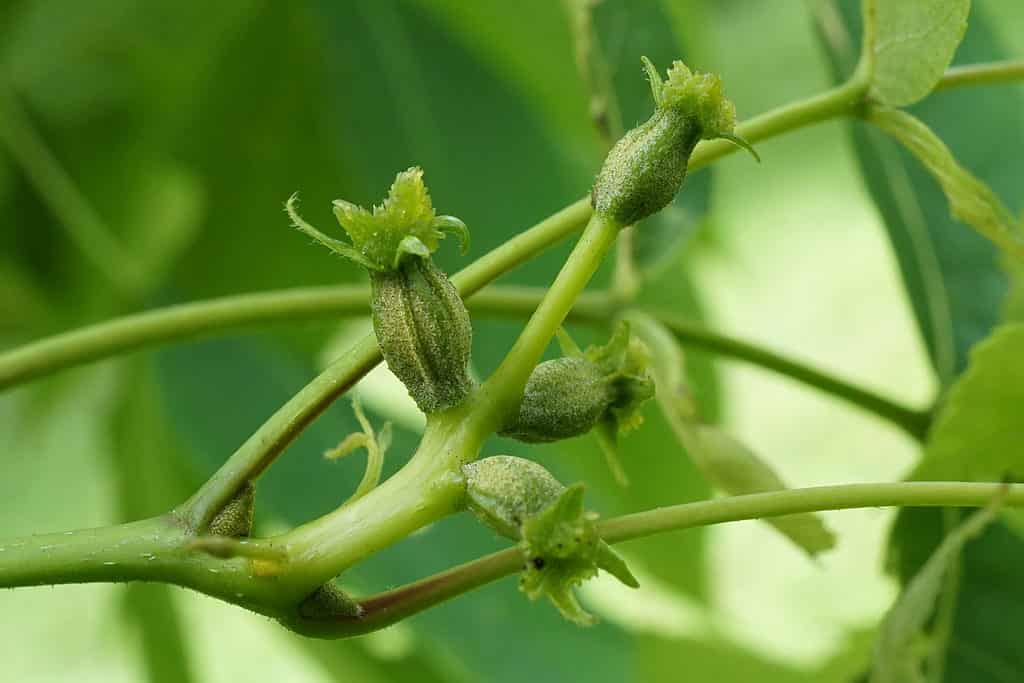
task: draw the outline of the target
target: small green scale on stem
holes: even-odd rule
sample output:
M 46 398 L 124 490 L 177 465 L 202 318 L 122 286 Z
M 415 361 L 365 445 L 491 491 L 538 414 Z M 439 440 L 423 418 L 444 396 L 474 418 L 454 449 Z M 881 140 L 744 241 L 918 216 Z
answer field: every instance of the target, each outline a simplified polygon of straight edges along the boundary
M 342 200 L 334 201 L 334 213 L 353 242 L 348 243 L 328 237 L 302 219 L 295 210 L 296 197 L 292 197 L 285 207 L 295 226 L 335 252 L 367 268 L 370 274 L 372 289 L 371 305 L 374 327 L 382 353 L 392 372 L 402 381 L 421 410 L 428 414 L 456 406 L 471 393 L 473 384 L 468 374 L 472 329 L 468 313 L 455 287 L 430 259 L 447 232 L 458 234 L 464 249 L 468 244 L 468 231 L 462 221 L 450 216 L 437 216 L 422 178 L 422 170 L 414 167 L 398 174 L 384 202 L 370 211 Z
M 675 61 L 667 72 L 668 80 L 664 81 L 650 61 L 644 56 L 643 63 L 648 75 L 656 110 L 648 120 L 625 134 L 610 151 L 593 187 L 592 202 L 595 211 L 617 221 L 623 225 L 631 225 L 659 211 L 671 202 L 683 184 L 691 154 L 700 140 L 719 138 L 730 140 L 757 155 L 748 143 L 734 133 L 735 107 L 722 93 L 721 81 L 717 75 L 693 72 L 680 61 Z
M 238 493 L 232 497 L 210 523 L 208 531 L 212 536 L 241 537 L 250 535 L 253 523 L 255 503 L 255 485 L 251 482 L 246 482 Z

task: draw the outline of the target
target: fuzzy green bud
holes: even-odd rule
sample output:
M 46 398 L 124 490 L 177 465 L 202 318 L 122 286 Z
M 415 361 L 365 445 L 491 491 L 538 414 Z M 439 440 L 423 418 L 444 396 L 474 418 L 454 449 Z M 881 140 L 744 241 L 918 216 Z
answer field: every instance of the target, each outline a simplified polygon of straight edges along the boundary
M 642 343 L 630 336 L 628 325 L 622 322 L 616 329 L 607 345 L 588 348 L 585 352 L 540 363 L 530 375 L 518 411 L 499 430 L 500 434 L 526 442 L 548 442 L 579 436 L 602 424 L 610 426 L 614 432 L 631 430 L 642 422 L 639 407 L 654 394 L 654 384 L 646 372 L 647 355 Z
M 595 211 L 624 225 L 631 225 L 659 211 L 670 203 L 678 192 L 686 176 L 689 159 L 698 142 L 703 139 L 723 138 L 731 140 L 749 149 L 748 145 L 734 134 L 735 107 L 722 93 L 721 81 L 717 75 L 693 72 L 680 61 L 675 61 L 667 72 L 668 80 L 664 81 L 650 61 L 644 56 L 643 63 L 648 75 L 656 109 L 648 120 L 628 132 L 612 147 L 593 186 L 592 201 Z
M 351 244 L 328 237 L 302 219 L 295 210 L 295 197 L 289 200 L 286 209 L 295 226 L 335 252 L 367 268 L 370 274 L 372 290 L 372 318 L 379 345 L 390 370 L 403 382 L 420 409 L 429 414 L 455 406 L 469 394 L 473 386 L 468 371 L 472 332 L 469 315 L 455 287 L 431 260 L 431 255 L 447 232 L 457 233 L 464 247 L 468 244 L 468 232 L 462 222 L 452 216 L 437 216 L 422 178 L 422 170 L 414 167 L 398 174 L 384 202 L 371 211 L 342 200 L 334 201 L 335 215 L 351 239 Z
M 512 456 L 499 455 L 472 462 L 462 467 L 467 483 L 467 505 L 476 517 L 503 536 L 518 540 L 521 535 L 520 530 L 524 520 L 537 514 L 553 501 L 564 491 L 565 487 L 541 465 L 529 460 Z
M 414 258 L 406 261 L 398 270 L 371 273 L 372 293 L 372 317 L 379 344 L 389 368 L 403 383 L 421 410 L 428 414 L 457 405 L 470 393 L 473 385 L 468 373 L 468 364 L 471 350 L 472 330 L 468 312 L 454 286 L 430 259 Z
M 630 587 L 637 587 L 638 583 L 622 559 L 597 534 L 595 514 L 584 510 L 582 484 L 565 487 L 540 465 L 525 459 L 505 455 L 486 458 L 463 467 L 467 488 L 467 506 L 479 519 L 502 535 L 518 541 L 525 560 L 519 586 L 532 600 L 545 594 L 567 619 L 586 626 L 595 620 L 581 608 L 571 589 L 597 574 L 598 568 L 605 570 Z

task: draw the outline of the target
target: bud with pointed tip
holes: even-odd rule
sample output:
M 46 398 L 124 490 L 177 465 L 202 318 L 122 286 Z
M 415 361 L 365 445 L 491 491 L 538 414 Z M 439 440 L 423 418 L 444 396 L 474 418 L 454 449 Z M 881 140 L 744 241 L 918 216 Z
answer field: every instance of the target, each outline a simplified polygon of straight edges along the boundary
M 717 75 L 693 72 L 680 61 L 675 61 L 667 72 L 668 80 L 664 81 L 650 61 L 644 56 L 643 63 L 649 79 L 656 109 L 648 120 L 625 134 L 613 147 L 596 179 L 592 192 L 592 204 L 596 212 L 625 225 L 631 225 L 659 211 L 672 201 L 685 179 L 690 156 L 700 139 L 727 138 L 753 152 L 752 148 L 734 133 L 735 107 L 722 93 L 721 81 Z
M 367 268 L 370 274 L 372 290 L 372 317 L 379 345 L 390 370 L 403 382 L 420 409 L 429 414 L 458 405 L 471 391 L 473 384 L 468 374 L 472 335 L 469 315 L 455 287 L 432 261 L 431 255 L 447 232 L 455 232 L 465 248 L 468 243 L 468 231 L 462 222 L 452 216 L 437 216 L 422 178 L 422 170 L 415 167 L 398 174 L 385 201 L 371 211 L 342 200 L 334 201 L 334 213 L 351 239 L 350 243 L 328 237 L 299 217 L 294 208 L 295 197 L 289 200 L 286 208 L 295 226 L 337 253 Z
M 620 323 L 606 345 L 590 347 L 585 351 L 539 364 L 530 375 L 518 411 L 500 428 L 500 434 L 526 442 L 548 442 L 579 436 L 602 424 L 610 427 L 613 433 L 634 428 L 642 421 L 639 411 L 640 406 L 654 394 L 653 383 L 646 371 L 647 355 L 642 343 L 630 336 L 628 324 Z
M 638 583 L 620 556 L 597 535 L 596 514 L 583 510 L 583 484 L 565 487 L 544 468 L 535 462 L 512 456 L 503 455 L 486 458 L 463 467 L 467 488 L 467 506 L 483 522 L 504 536 L 519 541 L 525 559 L 519 587 L 532 599 L 545 595 L 567 619 L 582 625 L 594 624 L 594 618 L 582 609 L 571 589 L 597 574 L 598 568 L 605 570 L 630 587 L 637 587 Z

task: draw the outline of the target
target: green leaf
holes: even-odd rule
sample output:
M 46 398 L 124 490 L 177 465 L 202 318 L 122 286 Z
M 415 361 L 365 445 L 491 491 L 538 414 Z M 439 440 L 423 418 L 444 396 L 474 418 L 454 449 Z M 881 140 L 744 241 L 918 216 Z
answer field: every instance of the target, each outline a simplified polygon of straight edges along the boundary
M 965 33 L 971 0 L 863 0 L 865 35 L 863 48 L 871 80 L 870 96 L 877 101 L 893 106 L 906 106 L 923 98 L 932 91 L 950 62 Z
M 923 123 L 909 114 L 895 109 L 872 108 L 865 119 L 904 145 L 925 167 L 942 187 L 950 204 L 950 212 L 953 217 L 971 226 L 1018 261 L 1024 260 L 1024 242 L 1015 218 L 991 189 L 957 162 L 947 146 Z
M 998 501 L 992 506 L 977 512 L 947 535 L 917 573 L 906 585 L 903 591 L 884 619 L 879 631 L 870 683 L 907 683 L 926 680 L 922 670 L 926 661 L 941 663 L 944 653 L 934 653 L 934 648 L 947 646 L 944 638 L 930 636 L 926 632 L 926 626 L 934 611 L 944 580 L 955 568 L 962 550 L 968 541 L 979 535 L 994 519 L 998 506 Z M 941 680 L 941 672 L 928 671 L 931 680 Z
M 995 522 L 978 538 L 968 543 L 964 548 L 944 665 L 946 673 L 942 683 L 1005 683 L 1016 680 L 1018 672 L 1024 669 L 1024 654 L 1019 645 L 1019 626 L 1024 618 L 1024 593 L 1021 589 L 1020 576 L 1024 568 L 1024 539 L 1002 522 Z M 893 556 L 902 583 L 908 583 L 939 545 L 946 530 L 941 510 L 914 509 L 902 512 L 893 533 L 893 542 L 900 552 Z
M 914 479 L 997 480 L 1005 476 L 1018 479 L 1024 472 L 1024 461 L 1020 447 L 1020 407 L 1024 398 L 1024 324 L 1013 324 L 1002 326 L 972 351 L 970 366 L 951 389 L 931 432 L 923 459 L 911 475 Z M 947 672 L 945 683 L 975 683 L 1009 680 L 1001 672 L 1018 670 L 1024 666 L 1024 658 L 1016 642 L 1005 633 L 1014 630 L 1024 616 L 1024 592 L 1018 578 L 1024 567 L 1024 538 L 1020 535 L 1019 510 L 1006 510 L 1003 520 L 967 547 L 944 664 Z M 910 509 L 901 512 L 892 532 L 889 562 L 905 583 L 916 574 L 941 540 L 943 529 L 943 511 Z
M 711 425 L 703 424 L 698 417 L 699 410 L 685 381 L 683 354 L 672 334 L 653 318 L 644 314 L 632 314 L 629 318 L 637 335 L 647 346 L 651 354 L 651 369 L 657 389 L 656 399 L 663 416 L 672 429 L 678 443 L 710 484 L 725 494 L 736 495 L 781 490 L 787 487 L 773 468 L 737 439 Z M 820 515 L 808 513 L 774 518 L 765 520 L 811 556 L 835 546 L 835 538 L 825 525 Z
M 972 352 L 970 366 L 950 390 L 930 433 L 924 457 L 913 472 L 912 478 L 924 480 L 957 480 L 994 481 L 1008 476 L 1017 479 L 1024 478 L 1024 451 L 1021 447 L 1021 408 L 1024 404 L 1024 323 L 998 327 L 990 338 L 977 345 Z
M 855 121 L 851 126 L 853 144 L 864 180 L 888 232 L 921 334 L 941 384 L 948 385 L 966 365 L 968 348 L 984 337 L 999 320 L 999 309 L 1008 286 L 995 246 L 949 216 L 948 203 L 940 185 L 908 151 L 871 126 Z M 913 107 L 910 112 L 937 132 L 961 162 L 1008 203 L 1012 211 L 1020 211 L 1024 197 L 1018 192 L 1019 179 L 1024 171 L 1024 137 L 1007 135 L 1024 116 L 1024 97 L 1020 88 L 997 87 L 944 91 L 933 95 Z M 839 20 L 823 23 L 820 33 L 832 63 L 835 82 L 842 81 L 852 69 L 856 56 L 851 48 L 859 39 L 861 17 L 857 0 L 840 0 L 833 5 Z M 980 63 L 1009 57 L 981 7 L 974 7 L 964 41 L 957 53 L 956 63 Z M 977 121 L 985 124 L 965 126 L 963 121 Z

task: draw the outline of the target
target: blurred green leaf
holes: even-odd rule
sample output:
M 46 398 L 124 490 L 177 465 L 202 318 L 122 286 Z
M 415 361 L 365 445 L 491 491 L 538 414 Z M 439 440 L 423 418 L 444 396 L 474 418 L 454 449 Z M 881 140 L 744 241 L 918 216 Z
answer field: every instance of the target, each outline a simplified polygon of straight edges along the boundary
M 870 95 L 882 103 L 893 106 L 906 106 L 923 98 L 933 89 L 952 59 L 967 27 L 967 18 L 971 5 L 970 0 L 863 0 L 865 31 L 867 38 L 864 49 L 869 50 L 874 63 Z
M 786 489 L 786 485 L 772 467 L 736 438 L 711 425 L 702 423 L 700 411 L 684 378 L 685 366 L 683 354 L 671 332 L 653 318 L 644 314 L 634 314 L 629 317 L 636 335 L 647 345 L 651 357 L 650 370 L 657 386 L 656 399 L 662 414 L 674 433 L 679 448 L 683 449 L 709 483 L 724 494 L 737 495 Z M 835 539 L 819 515 L 809 513 L 764 519 L 811 556 L 835 546 Z
M 976 537 L 993 521 L 997 507 L 990 507 L 977 512 L 949 533 L 919 570 L 906 584 L 901 594 L 884 619 L 879 629 L 870 681 L 874 683 L 909 683 L 913 681 L 943 680 L 941 672 L 928 668 L 927 677 L 924 672 L 925 662 L 944 662 L 945 653 L 936 649 L 949 647 L 944 638 L 926 634 L 926 627 L 936 608 L 936 603 L 947 577 L 956 569 L 962 549 L 968 541 Z
M 989 338 L 973 348 L 969 367 L 951 388 L 932 427 L 923 458 L 912 474 L 912 478 L 922 480 L 997 481 L 1005 477 L 1024 479 L 1024 453 L 1021 448 L 1021 408 L 1024 404 L 1024 324 L 1012 324 L 998 327 Z
M 1024 564 L 1024 540 L 1003 522 L 995 522 L 980 537 L 967 543 L 963 550 L 961 567 L 956 593 L 952 598 L 955 604 L 944 665 L 946 673 L 942 683 L 1003 683 L 1016 680 L 1017 674 L 1024 669 L 1024 655 L 1019 646 L 1019 625 L 1024 617 L 1024 593 L 1021 589 L 1020 575 Z M 902 583 L 908 583 L 939 545 L 946 530 L 941 510 L 909 510 L 899 516 L 891 538 L 897 552 L 890 557 Z
M 1021 469 L 1019 406 L 1024 398 L 1024 325 L 1004 325 L 972 351 L 970 367 L 952 387 L 931 431 L 924 458 L 912 474 L 914 479 L 997 480 L 1007 476 L 1020 479 Z M 947 683 L 995 681 L 1005 680 L 998 671 L 1024 666 L 1024 661 L 1018 647 L 1009 644 L 1000 634 L 1024 616 L 1024 591 L 1019 581 L 999 577 L 1018 574 L 1024 564 L 1024 538 L 1008 530 L 1021 528 L 1019 523 L 1007 526 L 1004 521 L 967 546 L 965 553 L 966 560 L 955 598 L 956 608 L 945 662 Z M 944 524 L 940 511 L 909 508 L 901 512 L 893 529 L 889 561 L 905 583 L 910 581 L 942 538 Z M 1020 522 L 1019 511 L 1009 510 L 1005 514 Z
M 1009 286 L 994 246 L 950 218 L 942 189 L 910 154 L 864 124 L 852 123 L 853 143 L 868 189 L 885 222 L 922 336 L 941 384 L 947 387 L 967 365 L 969 350 L 999 322 L 1000 307 Z M 999 522 L 966 546 L 946 661 L 946 683 L 1015 680 L 1014 672 L 1024 667 L 1019 650 L 1006 637 L 1024 615 L 1024 593 L 1017 582 L 1006 578 L 1024 568 L 1024 543 Z M 937 92 L 909 110 L 937 133 L 965 166 L 1019 212 L 1022 200 L 1016 187 L 1024 167 L 1024 138 L 1003 135 L 1024 116 L 1024 96 L 1013 86 Z M 945 532 L 942 510 L 902 510 L 890 536 L 890 562 L 904 585 L 916 574 L 939 545 Z M 836 4 L 849 33 L 834 22 L 821 32 L 838 80 L 852 69 L 861 26 L 856 0 L 841 0 Z M 981 6 L 975 6 L 969 18 L 968 29 L 954 63 L 977 63 L 1007 58 Z M 979 125 L 964 126 L 964 121 L 977 121 Z
M 871 643 L 871 633 L 854 632 L 850 634 L 834 655 L 821 664 L 807 668 L 799 668 L 772 660 L 739 644 L 713 634 L 698 638 L 684 638 L 646 637 L 641 640 L 638 680 L 653 683 L 667 683 L 681 680 L 694 681 L 726 681 L 768 683 L 849 683 L 863 666 L 869 655 Z
M 886 226 L 921 333 L 941 383 L 946 386 L 966 365 L 968 349 L 998 322 L 999 306 L 1007 290 L 1007 279 L 999 266 L 996 248 L 978 235 L 970 232 L 950 217 L 941 187 L 910 154 L 863 123 L 852 123 L 853 143 L 865 182 Z M 913 107 L 910 112 L 935 131 L 962 164 L 1018 211 L 1024 199 L 1018 191 L 1018 180 L 1024 169 L 1024 137 L 1005 135 L 1024 117 L 1024 98 L 1019 88 L 999 87 L 939 92 Z M 848 31 L 844 34 L 842 24 L 830 23 L 821 33 L 838 81 L 853 68 L 860 31 L 860 15 L 857 0 L 838 0 L 837 7 Z M 967 33 L 957 53 L 955 63 L 978 63 L 1007 57 L 990 27 L 982 7 L 974 8 Z M 985 122 L 981 125 L 964 126 L 965 121 Z
M 903 111 L 892 109 L 874 109 L 868 115 L 867 120 L 897 140 L 916 157 L 941 186 L 948 200 L 952 216 L 974 228 L 979 233 L 1004 250 L 1007 256 L 1024 261 L 1024 244 L 1016 221 L 992 190 L 959 164 L 948 148 L 925 124 Z

